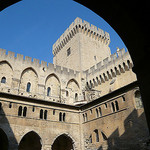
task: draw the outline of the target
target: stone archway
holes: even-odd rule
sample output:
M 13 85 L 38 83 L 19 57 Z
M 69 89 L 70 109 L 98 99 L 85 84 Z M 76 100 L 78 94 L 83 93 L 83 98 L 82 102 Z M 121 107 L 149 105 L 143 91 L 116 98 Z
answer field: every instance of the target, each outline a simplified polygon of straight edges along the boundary
M 39 135 L 33 131 L 29 132 L 28 133 L 24 135 L 19 144 L 18 149 L 19 150 L 41 150 L 42 146 L 41 139 Z
M 52 150 L 75 150 L 74 147 L 74 143 L 72 139 L 73 138 L 71 138 L 67 135 L 65 134 L 63 134 L 57 137 L 52 145 Z
M 1 128 L 0 131 L 0 149 L 3 150 L 8 150 L 8 139 L 6 134 Z

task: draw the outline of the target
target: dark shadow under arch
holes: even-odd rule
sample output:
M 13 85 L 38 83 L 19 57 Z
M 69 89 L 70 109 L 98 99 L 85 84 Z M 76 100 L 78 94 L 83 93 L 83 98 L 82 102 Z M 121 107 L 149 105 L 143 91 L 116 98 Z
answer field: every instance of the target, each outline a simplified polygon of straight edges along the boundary
M 6 134 L 1 128 L 0 130 L 0 150 L 8 150 L 8 139 Z
M 19 144 L 18 149 L 19 150 L 41 150 L 42 147 L 41 140 L 40 136 L 35 132 L 33 131 L 32 131 L 28 132 L 28 133 L 24 135 Z
M 52 145 L 52 150 L 74 150 L 73 144 L 73 140 L 67 135 L 65 134 L 63 134 L 57 137 Z

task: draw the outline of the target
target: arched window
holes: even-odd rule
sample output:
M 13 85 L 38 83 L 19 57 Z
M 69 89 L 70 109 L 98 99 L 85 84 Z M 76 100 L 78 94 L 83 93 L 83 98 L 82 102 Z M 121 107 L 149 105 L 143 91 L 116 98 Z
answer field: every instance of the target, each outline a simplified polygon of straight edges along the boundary
M 44 119 L 47 120 L 47 110 L 45 110 L 44 113 Z
M 65 123 L 65 118 L 66 114 L 64 112 L 63 114 L 63 120 Z
M 27 107 L 24 107 L 23 112 L 23 117 L 26 117 L 27 109 Z
M 85 115 L 83 113 L 83 122 L 85 122 Z
M 99 134 L 97 129 L 94 130 L 96 138 L 96 142 L 99 142 Z
M 66 97 L 70 96 L 69 95 L 69 92 L 67 90 L 66 92 Z
M 27 84 L 26 92 L 30 92 L 31 87 L 31 83 L 29 81 Z
M 99 108 L 99 113 L 101 117 L 102 115 L 102 111 L 100 106 Z
M 115 101 L 116 111 L 119 111 L 119 106 L 117 101 Z
M 50 96 L 51 90 L 51 88 L 49 86 L 47 89 L 47 96 Z
M 40 112 L 40 119 L 43 119 L 43 109 L 41 109 Z
M 62 121 L 62 113 L 60 111 L 59 116 L 59 121 Z
M 79 94 L 75 93 L 75 98 L 76 102 L 78 99 L 78 95 Z
M 10 101 L 9 106 L 9 108 L 12 108 L 12 103 Z
M 97 107 L 96 109 L 96 117 L 98 118 L 99 117 L 99 113 Z
M 22 116 L 22 106 L 19 106 L 18 111 L 18 116 Z
M 135 98 L 136 108 L 138 109 L 143 108 L 142 100 L 141 95 L 139 90 L 138 89 L 135 93 Z
M 6 77 L 2 77 L 1 79 L 1 83 L 6 83 Z
M 113 102 L 111 103 L 112 109 L 112 111 L 115 112 L 115 107 Z

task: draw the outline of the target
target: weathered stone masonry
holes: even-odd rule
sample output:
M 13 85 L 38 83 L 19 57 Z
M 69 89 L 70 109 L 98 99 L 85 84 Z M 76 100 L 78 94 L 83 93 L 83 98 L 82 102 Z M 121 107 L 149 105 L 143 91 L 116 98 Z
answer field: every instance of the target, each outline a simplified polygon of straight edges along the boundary
M 8 51 L 7 55 L 5 50 L 0 48 L 0 136 L 0 142 L 3 150 L 31 150 L 58 150 L 73 150 L 120 149 L 142 149 L 144 141 L 148 136 L 148 131 L 136 75 L 132 71 L 133 63 L 129 54 L 123 49 L 117 49 L 117 53 L 111 54 L 109 46 L 110 40 L 109 34 L 98 28 L 77 17 L 75 20 L 56 42 L 53 46 L 54 64 L 49 63 L 36 59 L 18 54 Z

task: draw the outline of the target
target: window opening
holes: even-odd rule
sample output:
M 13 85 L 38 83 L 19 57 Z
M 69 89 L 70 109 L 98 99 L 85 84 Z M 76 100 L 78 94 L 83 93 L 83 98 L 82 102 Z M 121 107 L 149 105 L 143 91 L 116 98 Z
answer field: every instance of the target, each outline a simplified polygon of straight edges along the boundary
M 55 115 L 55 108 L 53 111 L 53 115 Z
M 101 117 L 102 115 L 102 111 L 100 106 L 99 108 L 99 113 Z
M 113 102 L 111 103 L 112 107 L 112 111 L 115 112 L 115 107 Z
M 68 97 L 69 96 L 69 92 L 67 90 L 66 92 L 66 96 Z
M 59 116 L 59 121 L 62 121 L 62 113 L 60 111 Z
M 136 108 L 138 109 L 143 108 L 143 105 L 141 95 L 139 90 L 135 92 L 135 98 Z
M 31 84 L 29 81 L 27 84 L 26 92 L 30 92 Z
M 83 113 L 83 122 L 85 122 L 85 115 Z
M 40 112 L 40 119 L 43 119 L 43 109 L 41 109 Z
M 68 57 L 71 53 L 71 49 L 69 47 L 67 50 L 67 55 Z
M 90 143 L 92 143 L 92 135 L 90 135 L 89 140 Z
M 125 97 L 123 95 L 122 97 L 123 101 L 126 101 Z
M 27 111 L 27 107 L 24 107 L 23 113 L 23 117 L 26 117 Z
M 49 86 L 47 89 L 47 96 L 51 96 L 50 95 L 51 88 Z
M 79 94 L 75 93 L 75 98 L 76 102 L 78 99 L 78 95 Z
M 99 142 L 99 134 L 97 129 L 94 130 L 96 137 L 96 142 Z
M 18 111 L 18 116 L 22 116 L 22 106 L 19 106 Z
M 118 112 L 119 110 L 119 108 L 118 101 L 115 101 L 116 109 Z
M 6 83 L 6 77 L 2 77 L 1 82 L 2 83 Z
M 96 107 L 96 116 L 98 119 L 99 116 L 98 109 Z
M 87 114 L 86 112 L 85 115 L 85 121 L 88 121 Z
M 10 101 L 9 106 L 9 108 L 12 108 L 12 103 Z
M 65 123 L 65 118 L 66 114 L 64 112 L 63 114 L 63 120 Z
M 35 110 L 35 107 L 33 105 L 32 112 L 36 111 Z
M 44 113 L 44 119 L 47 120 L 47 110 L 45 110 Z

